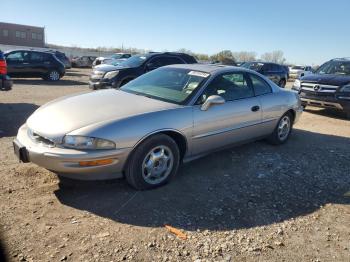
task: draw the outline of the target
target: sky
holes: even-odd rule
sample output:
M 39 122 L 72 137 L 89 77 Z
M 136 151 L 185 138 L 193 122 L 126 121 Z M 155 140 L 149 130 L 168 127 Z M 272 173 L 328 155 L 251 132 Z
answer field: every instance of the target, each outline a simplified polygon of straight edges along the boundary
M 350 0 L 335 0 L 331 1 L 311 0 L 307 1 L 295 0 L 284 1 L 270 0 L 214 0 L 143 0 L 114 0 L 61 0 L 57 1 L 37 0 L 1 0 L 1 10 L 0 21 L 45 27 L 47 43 L 70 46 L 93 47 L 131 47 L 161 51 L 174 51 L 184 47 L 197 53 L 213 54 L 222 50 L 241 51 L 253 51 L 259 55 L 275 50 L 282 50 L 287 62 L 299 64 L 320 64 L 332 58 L 350 56 Z

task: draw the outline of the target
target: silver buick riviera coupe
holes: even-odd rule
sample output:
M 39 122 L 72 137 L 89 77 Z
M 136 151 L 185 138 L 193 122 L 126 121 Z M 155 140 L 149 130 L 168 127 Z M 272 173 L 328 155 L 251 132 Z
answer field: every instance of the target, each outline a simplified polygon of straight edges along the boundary
M 224 147 L 264 138 L 274 144 L 281 144 L 287 141 L 294 123 L 297 121 L 302 111 L 300 100 L 296 93 L 281 89 L 267 78 L 251 70 L 228 66 L 192 64 L 194 65 L 170 65 L 150 72 L 130 82 L 117 90 L 111 89 L 64 97 L 47 103 L 34 112 L 20 129 L 14 143 L 14 151 L 21 161 L 35 163 L 62 176 L 79 179 L 88 179 L 92 180 L 125 177 L 130 185 L 137 189 L 148 189 L 165 184 L 175 175 L 181 162 L 191 160 Z

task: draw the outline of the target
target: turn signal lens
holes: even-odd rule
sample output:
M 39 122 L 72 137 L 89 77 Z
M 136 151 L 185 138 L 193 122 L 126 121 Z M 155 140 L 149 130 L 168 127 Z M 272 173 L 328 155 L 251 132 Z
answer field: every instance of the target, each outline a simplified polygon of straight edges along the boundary
M 113 161 L 113 159 L 101 159 L 101 160 L 85 161 L 83 161 L 79 162 L 79 165 L 82 166 L 97 166 L 111 164 Z

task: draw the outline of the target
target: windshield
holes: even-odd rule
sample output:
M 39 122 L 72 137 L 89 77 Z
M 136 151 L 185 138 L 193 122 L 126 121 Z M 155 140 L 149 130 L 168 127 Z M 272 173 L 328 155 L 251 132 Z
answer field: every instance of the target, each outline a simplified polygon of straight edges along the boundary
M 240 66 L 242 67 L 256 71 L 258 71 L 262 68 L 264 64 L 259 62 L 246 62 L 248 63 L 244 63 L 244 64 Z
M 126 60 L 119 63 L 118 64 L 118 65 L 128 67 L 137 67 L 143 64 L 147 58 L 147 56 L 143 55 L 134 55 Z
M 321 66 L 316 72 L 316 73 L 321 74 L 325 74 L 344 75 L 350 75 L 350 61 L 329 61 Z
M 305 66 L 293 66 L 292 69 L 299 70 L 305 70 Z
M 122 56 L 122 54 L 113 54 L 113 56 L 112 54 L 110 58 L 115 59 L 120 59 Z
M 121 87 L 121 90 L 132 93 L 145 96 L 164 101 L 179 104 L 184 104 L 190 97 L 205 81 L 209 77 L 208 73 L 190 70 L 191 69 L 175 68 L 160 68 L 141 76 Z

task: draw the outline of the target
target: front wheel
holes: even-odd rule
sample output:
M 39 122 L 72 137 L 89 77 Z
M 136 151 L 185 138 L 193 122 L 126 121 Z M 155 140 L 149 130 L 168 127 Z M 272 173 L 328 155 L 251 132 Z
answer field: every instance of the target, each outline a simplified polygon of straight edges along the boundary
M 132 154 L 128 162 L 125 172 L 126 179 L 129 184 L 136 189 L 141 190 L 151 189 L 165 184 L 176 174 L 179 164 L 180 155 L 178 147 L 175 141 L 169 136 L 163 134 L 159 134 L 151 137 L 142 142 L 135 150 Z
M 273 132 L 268 139 L 268 141 L 272 144 L 277 145 L 285 143 L 288 139 L 290 135 L 292 128 L 293 122 L 293 118 L 291 114 L 291 113 L 288 112 L 281 117 L 278 123 Z

